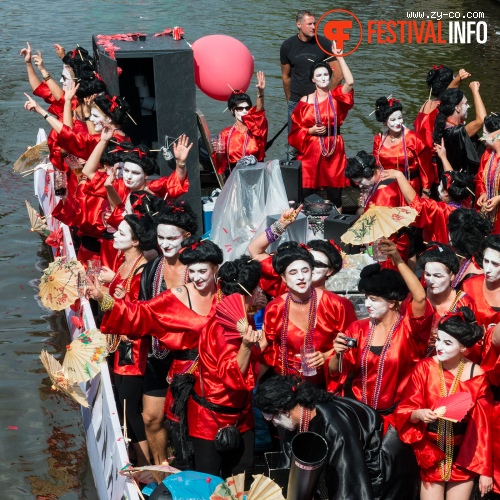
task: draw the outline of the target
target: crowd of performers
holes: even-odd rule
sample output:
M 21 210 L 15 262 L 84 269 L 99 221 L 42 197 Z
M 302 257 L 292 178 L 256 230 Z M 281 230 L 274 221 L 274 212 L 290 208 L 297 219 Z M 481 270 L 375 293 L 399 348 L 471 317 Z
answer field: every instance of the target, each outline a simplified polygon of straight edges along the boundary
M 413 227 L 382 240 L 379 250 L 389 257 L 386 263 L 369 265 L 362 270 L 358 289 L 366 295 L 367 318 L 358 320 L 352 302 L 326 289 L 326 280 L 342 269 L 342 255 L 334 241 L 314 240 L 304 244 L 284 242 L 272 256 L 266 251 L 296 218 L 301 209 L 286 209 L 280 219 L 251 241 L 247 255 L 224 263 L 221 249 L 210 240 L 200 240 L 196 215 L 187 202 L 176 200 L 189 189 L 185 163 L 192 144 L 183 135 L 174 146 L 175 169 L 170 176 L 150 179 L 158 167 L 148 147 L 131 143 L 127 131 L 131 118 L 125 98 L 109 95 L 90 55 L 81 46 L 71 51 L 54 46 L 64 65 L 60 87 L 45 67 L 41 54 L 33 55 L 29 45 L 22 51 L 33 93 L 51 106 L 46 110 L 30 97 L 24 107 L 41 115 L 51 127 L 48 141 L 52 166 L 67 175 L 67 189 L 51 215 L 72 228 L 81 262 L 99 258 L 104 266 L 98 276 L 89 277 L 88 292 L 94 303 L 101 331 L 107 334 L 110 364 L 119 407 L 126 400 L 126 416 L 136 464 L 163 463 L 167 458 L 167 442 L 170 438 L 175 449 L 174 466 L 220 475 L 252 471 L 254 459 L 254 411 L 263 416 L 286 455 L 292 435 L 309 429 L 326 437 L 329 448 L 325 475 L 330 499 L 411 498 L 413 493 L 423 499 L 468 499 L 475 483 L 481 494 L 500 494 L 500 325 L 500 240 L 498 216 L 500 167 L 500 116 L 485 113 L 477 82 L 470 83 L 477 117 L 466 124 L 467 100 L 459 84 L 471 75 L 442 66 L 431 68 L 426 79 L 432 96 L 422 106 L 412 131 L 403 126 L 401 102 L 389 96 L 376 99 L 375 117 L 385 128 L 374 138 L 372 155 L 363 151 L 347 160 L 339 128 L 353 104 L 353 79 L 344 58 L 338 58 L 345 82 L 330 91 L 332 71 L 328 63 L 314 63 L 309 74 L 317 90 L 301 99 L 293 113 L 289 140 L 302 160 L 305 189 L 328 188 L 330 199 L 340 206 L 341 188 L 352 182 L 361 188 L 361 212 L 371 205 L 415 207 L 419 214 Z M 263 160 L 268 127 L 263 104 L 265 77 L 258 73 L 256 108 L 248 95 L 235 91 L 227 104 L 237 121 L 221 134 L 226 153 L 217 157 L 219 172 L 230 171 L 243 155 Z M 240 336 L 229 335 L 214 314 L 234 293 L 242 295 L 250 325 Z M 458 424 L 440 419 L 434 411 L 436 399 L 458 392 L 470 392 L 473 406 Z M 253 320 L 264 309 L 262 327 Z M 482 130 L 485 147 L 475 139 Z

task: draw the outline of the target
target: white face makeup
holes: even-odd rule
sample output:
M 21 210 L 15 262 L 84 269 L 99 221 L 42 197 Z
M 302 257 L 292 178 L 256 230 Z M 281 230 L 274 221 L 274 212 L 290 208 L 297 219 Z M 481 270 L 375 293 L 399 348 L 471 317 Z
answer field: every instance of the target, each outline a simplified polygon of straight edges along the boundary
M 445 361 L 456 358 L 460 356 L 462 352 L 463 346 L 460 342 L 453 337 L 441 330 L 438 330 L 437 334 L 437 338 L 435 344 L 436 352 L 436 356 L 439 361 Z
M 388 118 L 386 124 L 389 130 L 395 133 L 397 133 L 401 132 L 403 124 L 403 117 L 402 112 L 398 110 L 391 114 Z
M 467 113 L 470 106 L 469 105 L 466 97 L 464 97 L 460 104 L 456 108 L 458 112 L 461 119 L 461 120 L 465 120 L 467 117 Z
M 331 79 L 329 73 L 327 69 L 322 67 L 320 67 L 314 70 L 312 82 L 316 84 L 315 85 L 320 88 L 328 88 L 330 85 Z
M 124 162 L 118 162 L 117 164 L 116 162 L 114 166 L 118 166 L 116 173 L 118 179 L 119 177 L 119 179 L 123 178 L 123 172 Z
M 125 162 L 123 166 L 123 180 L 126 186 L 132 191 L 136 191 L 141 189 L 144 187 L 147 177 L 144 172 L 141 166 L 131 162 Z
M 111 120 L 97 107 L 93 106 L 91 109 L 90 121 L 94 124 L 95 130 L 97 132 L 102 132 L 103 126 L 109 124 Z
M 314 267 L 312 271 L 312 286 L 318 286 L 318 284 L 323 284 L 324 280 L 326 279 L 327 275 L 331 270 L 329 267 L 329 261 L 327 257 L 324 253 L 314 250 L 310 250 L 310 252 L 316 262 L 323 264 L 327 267 Z
M 386 314 L 390 311 L 390 303 L 386 300 L 381 297 L 376 296 L 372 295 L 365 296 L 365 306 L 367 309 L 369 318 L 374 320 L 378 320 L 382 318 Z
M 277 415 L 273 416 L 272 421 L 276 426 L 279 426 L 284 428 L 290 431 L 292 431 L 296 428 L 296 424 L 294 425 L 292 420 L 290 416 L 288 416 L 284 413 L 279 412 Z
M 451 282 L 454 277 L 454 275 L 450 273 L 448 269 L 444 264 L 437 262 L 429 262 L 425 264 L 424 278 L 427 286 L 428 292 L 433 295 L 437 295 L 446 291 L 449 291 L 451 286 Z
M 300 294 L 307 293 L 310 289 L 312 282 L 312 273 L 309 265 L 306 261 L 298 260 L 291 263 L 286 269 L 284 275 L 284 280 L 290 291 Z
M 450 199 L 448 193 L 448 192 L 443 189 L 442 183 L 441 182 L 438 186 L 438 193 L 441 201 L 446 202 L 450 201 Z
M 124 251 L 130 249 L 133 245 L 134 241 L 133 238 L 132 231 L 128 223 L 125 220 L 120 223 L 117 230 L 114 234 L 114 238 L 113 247 L 118 250 Z
M 74 75 L 73 71 L 71 67 L 67 65 L 63 65 L 63 68 L 61 77 L 60 82 L 62 85 L 63 92 L 67 90 L 67 85 L 70 81 L 74 80 Z
M 195 288 L 200 292 L 213 289 L 215 280 L 215 273 L 218 266 L 214 266 L 212 263 L 207 262 L 203 263 L 195 263 L 188 266 L 188 272 L 190 281 L 194 284 Z
M 236 106 L 234 109 L 234 115 L 237 120 L 238 121 L 242 122 L 242 117 L 246 115 L 249 111 L 251 107 L 249 103 L 245 101 L 241 101 L 236 104 Z
M 157 228 L 157 241 L 162 251 L 164 256 L 169 258 L 177 255 L 181 247 L 182 243 L 187 236 L 183 230 L 175 226 L 171 225 L 160 224 Z
M 483 136 L 489 136 L 483 141 L 486 145 L 491 147 L 492 146 L 494 141 L 500 136 L 500 130 L 498 130 L 491 132 L 491 133 L 487 131 L 485 126 L 483 124 Z
M 487 248 L 484 253 L 483 262 L 483 268 L 485 277 L 485 281 L 489 283 L 497 283 L 500 279 L 500 252 L 497 251 L 490 248 Z
M 352 178 L 353 182 L 357 184 L 360 188 L 365 190 L 370 188 L 374 183 L 374 181 L 375 183 L 374 176 L 370 179 L 362 177 L 358 178 Z

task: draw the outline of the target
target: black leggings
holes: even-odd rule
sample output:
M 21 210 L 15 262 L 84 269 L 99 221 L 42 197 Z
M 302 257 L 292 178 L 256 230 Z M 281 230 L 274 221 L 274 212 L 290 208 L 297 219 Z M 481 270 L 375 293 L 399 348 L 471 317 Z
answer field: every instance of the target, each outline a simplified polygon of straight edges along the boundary
M 251 483 L 253 481 L 252 476 L 253 469 L 254 451 L 255 432 L 253 429 L 242 433 L 243 444 L 237 451 L 220 454 L 215 448 L 214 441 L 196 438 L 191 438 L 194 450 L 195 457 L 196 471 L 214 475 L 219 477 L 226 478 L 233 474 L 236 475 L 245 472 Z
M 126 416 L 128 433 L 132 443 L 135 443 L 146 440 L 145 428 L 142 414 L 143 376 L 125 375 L 121 375 L 114 373 L 113 376 L 115 388 L 118 395 L 119 410 L 123 415 L 123 403 L 126 399 Z

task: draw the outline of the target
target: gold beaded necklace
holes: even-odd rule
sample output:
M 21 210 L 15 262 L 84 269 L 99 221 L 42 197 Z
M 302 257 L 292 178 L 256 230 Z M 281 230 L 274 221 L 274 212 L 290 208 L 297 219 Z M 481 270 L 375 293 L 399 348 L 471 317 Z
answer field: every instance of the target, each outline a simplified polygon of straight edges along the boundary
M 445 453 L 446 457 L 440 463 L 440 470 L 442 481 L 449 481 L 451 476 L 454 447 L 453 440 L 454 440 L 453 431 L 453 423 L 447 420 L 439 419 L 438 424 L 438 434 L 437 443 L 440 449 Z M 445 397 L 454 394 L 458 387 L 465 365 L 465 358 L 461 357 L 456 374 L 449 391 L 447 393 L 443 367 L 441 360 L 439 361 L 440 381 L 440 396 Z

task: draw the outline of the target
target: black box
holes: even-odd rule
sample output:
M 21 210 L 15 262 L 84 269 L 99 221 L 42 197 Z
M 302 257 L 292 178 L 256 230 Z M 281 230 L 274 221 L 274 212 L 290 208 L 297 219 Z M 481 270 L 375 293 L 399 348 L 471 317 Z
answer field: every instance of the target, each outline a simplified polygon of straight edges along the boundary
M 278 465 L 281 460 L 282 456 L 282 452 L 268 452 L 264 454 L 267 466 L 267 476 L 280 486 L 282 490 L 283 497 L 286 498 L 287 494 L 288 482 L 290 470 L 289 468 L 278 468 Z
M 352 252 L 352 246 L 343 243 L 340 238 L 356 221 L 360 217 L 357 215 L 340 214 L 333 212 L 324 221 L 324 238 L 327 240 L 333 239 L 342 249 L 342 250 L 348 254 Z
M 280 160 L 280 167 L 288 200 L 298 203 L 303 202 L 302 179 L 302 162 L 297 160 L 285 161 L 287 160 Z
M 132 124 L 127 131 L 134 144 L 146 143 L 151 149 L 158 149 L 165 145 L 165 136 L 176 138 L 185 133 L 194 144 L 187 160 L 187 167 L 190 186 L 188 194 L 183 197 L 190 203 L 197 214 L 199 227 L 202 227 L 201 187 L 198 160 L 198 132 L 196 110 L 196 93 L 193 52 L 185 40 L 176 41 L 170 36 L 154 37 L 149 33 L 145 40 L 130 41 L 110 40 L 117 48 L 114 54 L 115 60 L 97 43 L 97 39 L 93 36 L 93 46 L 98 72 L 106 83 L 111 94 L 123 96 L 131 106 L 130 114 L 138 126 Z M 161 175 L 170 175 L 172 171 L 160 152 L 157 157 Z M 145 107 L 146 94 L 150 105 Z M 118 76 L 118 66 L 122 73 Z

